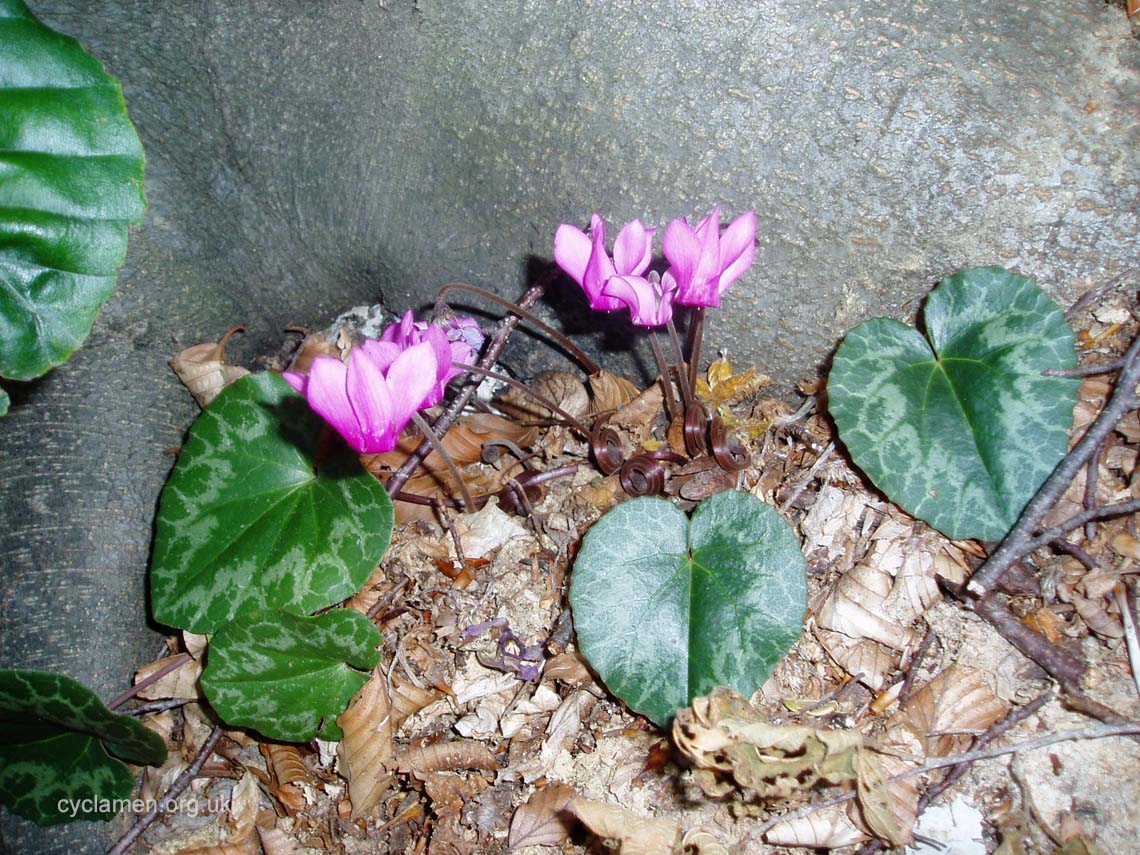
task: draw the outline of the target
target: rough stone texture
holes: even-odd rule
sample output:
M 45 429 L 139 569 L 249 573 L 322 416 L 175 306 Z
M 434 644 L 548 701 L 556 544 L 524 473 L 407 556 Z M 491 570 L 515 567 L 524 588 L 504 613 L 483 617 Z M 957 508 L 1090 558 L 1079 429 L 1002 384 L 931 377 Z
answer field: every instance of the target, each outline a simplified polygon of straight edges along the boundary
M 238 358 L 274 349 L 286 324 L 324 324 L 347 306 L 381 299 L 394 310 L 425 305 L 437 284 L 461 278 L 515 297 L 550 257 L 549 240 L 559 220 L 584 223 L 595 209 L 614 223 L 636 216 L 661 225 L 675 215 L 701 216 L 717 201 L 731 215 L 751 206 L 760 214 L 759 262 L 715 315 L 707 341 L 791 384 L 823 363 L 842 332 L 871 313 L 908 314 L 935 280 L 965 265 L 1001 263 L 1035 279 L 1063 299 L 1134 264 L 1140 221 L 1140 51 L 1121 12 L 1099 0 L 934 3 L 860 2 L 482 3 L 465 0 L 337 0 L 192 0 L 159 4 L 143 0 L 31 0 L 44 21 L 76 36 L 119 77 L 147 151 L 150 211 L 134 237 L 118 291 L 74 361 L 42 381 L 12 389 L 13 413 L 0 422 L 0 562 L 4 569 L 0 664 L 62 668 L 108 696 L 124 686 L 131 668 L 152 653 L 155 637 L 144 629 L 144 576 L 155 500 L 194 407 L 164 366 L 175 345 L 213 339 L 235 322 L 250 322 L 250 332 L 230 349 Z M 569 287 L 550 296 L 546 310 L 595 350 L 622 347 L 629 336 L 617 319 L 598 332 Z M 7 818 L 2 826 L 11 852 L 98 851 L 90 829 L 40 836 Z M 541 362 L 540 349 L 519 348 L 513 357 L 523 369 Z

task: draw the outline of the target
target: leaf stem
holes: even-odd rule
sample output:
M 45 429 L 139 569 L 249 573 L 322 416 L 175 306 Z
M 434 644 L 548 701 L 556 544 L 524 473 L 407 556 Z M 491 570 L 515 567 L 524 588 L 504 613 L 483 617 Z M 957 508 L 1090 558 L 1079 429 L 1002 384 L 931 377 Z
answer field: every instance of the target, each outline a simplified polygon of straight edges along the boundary
M 670 422 L 677 418 L 678 412 L 670 369 L 666 361 L 655 330 L 650 327 L 649 332 L 649 340 L 659 369 L 664 394 L 663 398 Z
M 190 653 L 183 652 L 174 657 L 173 660 L 113 698 L 107 703 L 107 707 L 113 710 L 122 705 L 135 696 L 144 689 L 149 687 L 168 674 L 176 670 L 191 659 Z
M 412 414 L 412 421 L 441 457 L 456 481 L 461 494 L 465 512 L 474 512 L 475 507 L 472 497 L 461 474 L 440 440 L 432 426 L 430 426 L 418 411 Z

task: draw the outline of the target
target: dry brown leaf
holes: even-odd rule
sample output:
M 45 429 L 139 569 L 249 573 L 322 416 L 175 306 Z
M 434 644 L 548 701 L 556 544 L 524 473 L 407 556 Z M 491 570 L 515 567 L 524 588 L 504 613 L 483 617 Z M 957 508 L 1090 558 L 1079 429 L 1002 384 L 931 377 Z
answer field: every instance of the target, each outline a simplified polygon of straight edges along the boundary
M 304 786 L 315 786 L 316 782 L 302 758 L 296 746 L 276 743 L 262 742 L 260 747 L 275 780 L 274 793 L 291 816 L 306 806 L 307 802 L 304 791 Z
M 629 432 L 634 445 L 639 445 L 649 439 L 656 421 L 663 411 L 663 392 L 660 383 L 653 383 L 645 390 L 611 417 L 607 423 L 617 428 L 623 428 Z
M 595 834 L 600 837 L 619 840 L 621 855 L 673 855 L 679 850 L 681 830 L 679 823 L 673 820 L 639 816 L 619 806 L 594 802 L 576 796 L 568 804 L 568 809 Z
M 879 643 L 866 639 L 854 639 L 841 633 L 818 629 L 817 632 L 819 640 L 833 660 L 850 675 L 875 692 L 883 691 L 889 677 L 898 666 L 898 656 Z
M 399 772 L 421 774 L 433 772 L 471 770 L 497 771 L 500 767 L 498 761 L 486 744 L 473 740 L 455 740 L 406 750 L 398 754 L 394 760 Z
M 590 673 L 580 656 L 571 652 L 564 652 L 548 659 L 543 670 L 543 678 L 560 680 L 571 685 L 580 685 L 592 679 Z
M 901 847 L 913 841 L 913 831 L 917 813 L 918 790 L 912 781 L 904 780 L 889 782 L 891 776 L 908 768 L 907 764 L 895 758 L 864 749 L 856 753 L 856 765 L 858 802 L 857 807 L 862 821 L 878 838 L 888 843 L 891 848 Z
M 567 696 L 551 717 L 546 729 L 546 737 L 536 757 L 519 766 L 517 770 L 526 782 L 530 783 L 550 773 L 560 755 L 571 747 L 575 742 L 581 729 L 581 723 L 598 699 L 584 689 L 580 689 Z
M 196 660 L 200 659 L 205 652 L 208 646 L 209 637 L 204 634 L 193 633 L 187 630 L 183 630 L 181 634 L 185 650 Z
M 560 371 L 548 371 L 538 375 L 525 382 L 525 386 L 576 418 L 583 416 L 589 408 L 589 396 L 585 386 L 575 375 Z M 563 421 L 560 416 L 535 398 L 513 387 L 495 399 L 495 405 L 502 411 L 524 423 L 542 423 L 552 421 Z
M 211 846 L 197 846 L 176 851 L 173 855 L 262 855 L 261 848 L 253 838 L 240 843 Z
M 1110 545 L 1113 551 L 1123 557 L 1129 558 L 1135 561 L 1140 561 L 1140 540 L 1127 533 L 1122 533 L 1113 537 Z
M 181 666 L 166 674 L 150 685 L 140 690 L 136 695 L 140 698 L 154 700 L 180 698 L 199 698 L 198 681 L 202 671 L 202 664 L 200 660 L 190 658 L 185 660 Z M 169 665 L 184 653 L 163 658 L 142 667 L 135 673 L 135 684 L 139 683 L 150 675 Z
M 888 721 L 886 731 L 880 743 L 886 746 L 906 746 L 905 751 L 912 753 L 910 746 L 917 744 L 920 749 L 920 758 L 944 756 L 965 750 L 971 741 L 969 733 L 984 731 L 1006 714 L 1007 709 L 982 679 L 979 671 L 952 664 L 910 697 L 907 703 Z M 953 735 L 952 731 L 967 732 Z
M 617 411 L 638 397 L 641 392 L 633 383 L 623 377 L 602 370 L 588 378 L 588 382 L 592 396 L 588 412 L 592 414 L 611 412 Z
M 257 830 L 264 855 L 300 855 L 300 846 L 296 839 L 286 834 L 275 827 L 263 828 L 259 826 Z
M 257 778 L 247 770 L 231 791 L 229 807 L 230 813 L 227 822 L 229 843 L 242 843 L 253 840 L 259 805 L 259 789 Z
M 576 795 L 574 789 L 564 784 L 555 783 L 538 790 L 523 804 L 517 808 L 511 820 L 508 842 L 510 850 L 533 845 L 560 846 L 569 838 L 570 826 L 566 820 L 566 806 Z
M 294 355 L 288 370 L 307 375 L 311 369 L 313 360 L 318 356 L 324 356 L 342 360 L 350 348 L 347 342 L 343 349 L 336 343 L 328 340 L 324 334 L 319 332 L 307 335 L 303 340 Z
M 405 720 L 436 701 L 444 694 L 435 688 L 420 688 L 401 677 L 397 674 L 393 674 L 390 697 L 392 714 L 392 725 L 394 730 L 398 730 Z
M 869 839 L 868 833 L 853 821 L 844 807 L 836 806 L 807 815 L 780 822 L 767 831 L 764 836 L 766 842 L 774 846 L 832 849 L 861 843 Z
M 393 734 L 394 730 L 390 713 L 390 699 L 385 673 L 379 667 L 372 675 L 369 681 L 353 698 L 345 712 L 337 717 L 337 723 L 345 733 L 338 747 L 338 756 L 341 770 L 348 782 L 348 795 L 353 807 L 353 817 L 359 817 L 371 811 L 380 801 L 388 787 L 387 771 L 391 768 L 394 755 Z
M 492 501 L 476 513 L 461 515 L 454 523 L 467 558 L 481 558 L 498 549 L 510 540 L 521 537 L 530 537 L 529 532 L 518 523 L 516 518 L 507 514 L 498 506 L 497 502 Z
M 225 365 L 224 346 L 233 333 L 246 329 L 245 324 L 232 327 L 218 342 L 203 343 L 183 350 L 168 361 L 171 367 L 202 408 L 209 405 L 226 386 L 251 372 L 241 366 Z

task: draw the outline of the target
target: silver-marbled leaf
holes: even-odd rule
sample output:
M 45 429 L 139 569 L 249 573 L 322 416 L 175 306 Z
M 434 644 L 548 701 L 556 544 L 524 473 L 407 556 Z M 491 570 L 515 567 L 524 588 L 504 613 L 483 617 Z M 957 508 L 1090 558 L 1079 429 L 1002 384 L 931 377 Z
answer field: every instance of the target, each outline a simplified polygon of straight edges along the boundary
M 243 614 L 218 630 L 211 640 L 201 684 L 208 701 L 228 725 L 250 728 L 269 738 L 287 742 L 305 742 L 317 736 L 338 740 L 342 734 L 334 719 L 344 711 L 354 694 L 365 684 L 380 658 L 381 633 L 365 616 L 351 610 L 338 609 L 309 618 L 274 609 Z
M 279 376 L 266 373 L 241 378 L 225 390 L 197 419 L 160 500 L 151 573 L 151 603 L 157 622 L 198 633 L 210 633 L 243 612 L 274 607 L 305 615 L 338 602 L 358 591 L 386 551 L 393 524 L 393 508 L 382 484 L 364 470 L 357 458 Z
M 701 502 L 690 521 L 679 508 L 662 499 L 640 498 L 618 505 L 595 524 L 586 535 L 572 572 L 571 600 L 580 649 L 611 691 L 631 708 L 664 727 L 678 709 L 717 686 L 729 686 L 747 695 L 760 687 L 799 636 L 806 607 L 806 564 L 792 530 L 772 508 L 747 493 L 726 490 Z
M 1065 453 L 1078 381 L 1042 375 L 1045 370 L 1075 366 L 1073 335 L 1058 307 L 1030 280 L 996 267 L 963 270 L 942 281 L 929 296 L 924 312 L 926 334 L 886 317 L 867 321 L 850 332 L 835 355 L 828 382 L 829 409 L 853 460 L 894 503 L 953 538 L 1001 539 Z

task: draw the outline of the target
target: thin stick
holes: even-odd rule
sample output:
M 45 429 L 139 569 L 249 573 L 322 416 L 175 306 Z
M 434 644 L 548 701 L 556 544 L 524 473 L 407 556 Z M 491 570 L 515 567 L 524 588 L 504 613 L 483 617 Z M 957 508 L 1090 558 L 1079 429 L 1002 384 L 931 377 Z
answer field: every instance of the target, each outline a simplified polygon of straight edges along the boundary
M 925 657 L 934 639 L 935 635 L 933 628 L 928 625 L 926 631 L 910 663 L 898 696 L 899 707 L 905 706 L 911 695 L 918 669 Z
M 668 364 L 665 360 L 659 341 L 654 330 L 649 328 L 649 338 L 652 349 L 660 371 L 664 394 L 664 401 L 670 422 L 677 418 L 677 404 L 674 394 L 672 379 Z
M 586 438 L 590 437 L 590 431 L 581 421 L 546 397 L 536 392 L 517 380 L 506 375 L 480 367 L 456 362 L 451 364 L 455 368 L 504 383 L 526 394 L 545 407 L 563 418 Z
M 174 657 L 172 661 L 113 698 L 106 706 L 110 709 L 115 709 L 134 697 L 142 690 L 149 687 L 168 674 L 176 670 L 192 658 L 189 653 L 184 652 Z
M 140 716 L 177 708 L 188 704 L 197 702 L 196 698 L 176 698 L 146 703 L 123 712 L 124 715 L 135 716 Z
M 1087 670 L 1085 663 L 1054 645 L 1011 614 L 1006 606 L 1003 598 L 997 594 L 991 594 L 972 603 L 972 609 L 1024 655 L 1036 662 L 1061 684 L 1067 692 L 1080 692 L 1080 682 Z
M 510 315 L 501 320 L 477 365 L 482 368 L 488 368 L 495 363 L 502 351 L 510 334 L 521 323 L 518 315 Z M 399 492 L 432 448 L 430 441 L 425 438 L 416 449 L 388 480 L 387 486 L 390 493 Z M 474 394 L 478 384 L 473 380 L 468 380 L 445 411 L 433 425 L 440 435 L 445 435 Z M 519 308 L 528 309 L 541 299 L 548 276 L 528 289 L 518 304 Z
M 436 297 L 437 305 L 441 303 L 447 292 L 457 290 L 476 295 L 495 303 L 526 320 L 559 343 L 590 375 L 598 374 L 601 368 L 566 336 L 547 324 L 531 312 L 517 304 L 497 295 L 490 291 L 467 283 L 453 282 L 444 285 L 437 292 Z
M 1140 498 L 1097 507 L 1074 515 L 1056 526 L 1046 530 L 1024 542 L 1024 554 L 1018 556 L 1018 560 L 1038 549 L 1049 544 L 1066 533 L 1081 526 L 1090 521 L 1124 515 L 1140 511 Z
M 967 583 L 967 588 L 974 596 L 981 597 L 994 588 L 1001 577 L 1011 564 L 1033 551 L 1038 546 L 1031 546 L 1033 533 L 1039 526 L 1041 521 L 1065 491 L 1082 466 L 1086 465 L 1091 456 L 1126 413 L 1137 406 L 1136 386 L 1140 380 L 1140 334 L 1133 339 L 1124 359 L 1124 365 L 1110 400 L 1080 441 L 1055 469 L 1036 494 L 998 548 Z M 1054 539 L 1055 534 L 1044 542 Z
M 1042 372 L 1042 376 L 1057 377 L 1082 378 L 1117 371 L 1124 366 L 1124 359 L 1120 358 L 1109 362 L 1068 369 L 1047 369 Z
M 1137 636 L 1137 629 L 1130 606 L 1127 587 L 1121 582 L 1117 582 L 1113 591 L 1121 615 L 1131 671 L 1138 693 L 1140 693 L 1140 641 Z
M 1104 282 L 1087 292 L 1075 301 L 1064 314 L 1067 321 L 1069 320 L 1085 308 L 1103 296 L 1128 276 L 1140 272 L 1136 269 L 1129 269 Z
M 960 765 L 1017 753 L 1036 750 L 1063 742 L 1140 734 L 1140 722 L 1129 721 L 1124 723 L 1102 724 L 1080 729 L 1062 731 L 1011 745 L 979 749 L 960 754 L 937 758 L 888 778 L 886 784 L 913 777 L 942 768 Z M 834 797 L 817 802 L 795 811 L 770 819 L 749 833 L 749 837 L 762 836 L 778 824 L 810 815 L 824 809 L 847 802 L 857 797 L 857 791 L 851 790 Z
M 430 443 L 443 460 L 451 474 L 456 481 L 462 496 L 464 510 L 469 513 L 474 511 L 475 507 L 472 497 L 462 476 L 451 457 L 444 448 L 441 440 L 436 434 L 434 429 L 426 421 L 419 412 L 414 412 L 411 419 L 421 433 Z
M 107 851 L 104 855 L 123 855 L 159 816 L 171 807 L 172 803 L 185 791 L 197 776 L 205 762 L 212 754 L 222 734 L 222 727 L 214 727 L 191 764 L 176 778 L 162 798 L 157 800 L 145 814 Z
M 1103 441 L 1096 448 L 1091 456 L 1086 468 L 1086 480 L 1083 498 L 1083 506 L 1087 511 L 1097 507 L 1096 495 L 1100 461 L 1105 445 Z M 1084 527 L 1086 540 L 1091 544 L 1096 538 L 1096 522 L 1089 520 Z

